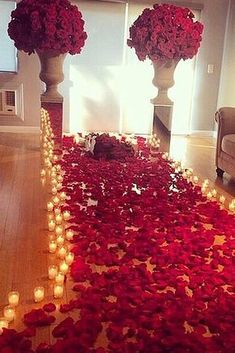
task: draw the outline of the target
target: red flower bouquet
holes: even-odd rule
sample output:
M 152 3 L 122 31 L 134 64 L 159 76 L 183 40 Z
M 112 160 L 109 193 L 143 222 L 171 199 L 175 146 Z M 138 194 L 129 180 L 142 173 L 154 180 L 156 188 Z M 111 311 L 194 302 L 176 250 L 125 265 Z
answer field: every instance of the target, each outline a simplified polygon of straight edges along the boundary
M 29 54 L 33 53 L 37 50 L 53 49 L 62 54 L 68 52 L 73 55 L 79 53 L 84 45 L 87 35 L 84 29 L 84 22 L 81 14 L 76 5 L 72 5 L 68 0 L 23 0 L 17 4 L 16 8 L 11 15 L 11 20 L 8 27 L 8 33 L 11 39 L 14 40 L 16 48 L 24 51 Z
M 140 61 L 144 61 L 147 57 L 153 61 L 162 60 L 167 60 L 176 59 L 176 60 L 192 58 L 198 51 L 202 37 L 203 25 L 199 22 L 194 20 L 194 14 L 187 8 L 183 8 L 168 4 L 155 4 L 152 9 L 146 8 L 140 16 L 136 20 L 130 28 L 130 38 L 127 42 L 128 46 L 133 47 Z
M 106 133 L 100 135 L 92 134 L 87 136 L 86 141 L 86 150 L 91 152 L 95 159 L 99 159 L 112 160 L 110 159 L 119 160 L 124 160 L 129 157 L 133 157 L 135 152 L 131 144 L 123 140 L 122 141 L 118 140 L 115 136 L 111 136 Z

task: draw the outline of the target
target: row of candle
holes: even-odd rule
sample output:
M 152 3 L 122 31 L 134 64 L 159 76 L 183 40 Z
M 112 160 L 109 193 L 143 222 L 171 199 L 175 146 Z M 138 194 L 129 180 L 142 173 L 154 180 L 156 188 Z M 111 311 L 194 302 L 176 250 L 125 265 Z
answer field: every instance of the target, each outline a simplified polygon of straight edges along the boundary
M 156 136 L 158 135 L 154 134 L 153 135 L 152 134 L 148 140 L 148 142 L 150 146 L 150 148 L 155 150 L 159 148 L 160 146 L 160 139 Z
M 198 184 L 199 180 L 198 176 L 194 175 L 193 174 L 193 170 L 192 168 L 184 169 L 183 168 L 180 161 L 173 161 L 171 165 L 175 170 L 177 172 L 182 172 L 182 177 L 188 181 L 189 182 L 193 182 L 191 183 Z M 208 200 L 217 199 L 217 197 L 219 201 L 223 206 L 225 203 L 226 199 L 224 195 L 218 195 L 218 193 L 216 189 L 209 190 L 209 181 L 210 180 L 206 179 L 202 182 L 201 189 L 202 194 L 206 196 Z M 235 199 L 234 199 L 229 203 L 228 208 L 231 213 L 235 213 Z M 172 159 L 170 158 L 168 153 L 164 153 L 162 157 L 167 160 L 172 161 Z
M 54 164 L 56 160 L 54 153 L 51 149 L 51 141 L 52 131 L 50 122 L 50 118 L 47 112 L 43 112 L 42 123 L 42 140 L 44 140 L 42 154 L 44 158 L 44 163 L 46 170 L 45 169 L 41 171 L 41 175 L 50 177 L 51 192 L 53 196 L 47 204 L 48 217 L 49 243 L 49 253 L 56 254 L 60 261 L 57 265 L 53 264 L 48 267 L 48 276 L 49 280 L 54 280 L 54 298 L 63 298 L 65 275 L 69 272 L 69 267 L 72 263 L 74 259 L 74 255 L 66 244 L 66 241 L 72 240 L 74 235 L 72 230 L 66 229 L 66 223 L 70 218 L 70 212 L 66 210 L 61 213 L 61 206 L 67 198 L 66 193 L 60 191 L 62 187 L 63 178 L 61 166 L 58 164 Z M 46 159 L 49 158 L 51 165 Z

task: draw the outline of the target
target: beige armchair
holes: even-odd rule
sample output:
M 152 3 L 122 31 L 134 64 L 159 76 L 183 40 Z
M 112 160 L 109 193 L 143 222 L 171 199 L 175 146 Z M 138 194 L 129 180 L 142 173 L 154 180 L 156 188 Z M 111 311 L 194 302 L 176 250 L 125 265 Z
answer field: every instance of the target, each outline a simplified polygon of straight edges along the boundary
M 231 107 L 223 107 L 218 110 L 215 115 L 215 119 L 218 124 L 217 144 L 216 151 L 216 167 L 217 167 L 216 171 L 218 176 L 222 177 L 224 172 L 226 172 L 232 176 L 235 176 L 235 108 Z

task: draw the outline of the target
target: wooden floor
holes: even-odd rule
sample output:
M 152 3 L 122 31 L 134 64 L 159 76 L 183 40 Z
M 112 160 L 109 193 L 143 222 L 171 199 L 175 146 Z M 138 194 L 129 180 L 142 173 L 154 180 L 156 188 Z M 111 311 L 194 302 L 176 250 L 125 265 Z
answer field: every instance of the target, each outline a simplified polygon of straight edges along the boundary
M 11 327 L 18 328 L 22 327 L 21 320 L 22 314 L 32 308 L 42 306 L 33 302 L 33 290 L 35 286 L 42 285 L 46 290 L 45 302 L 53 301 L 51 284 L 47 278 L 47 266 L 54 261 L 47 251 L 48 246 L 47 217 L 45 207 L 49 197 L 47 185 L 42 185 L 40 179 L 40 159 L 39 136 L 30 134 L 18 134 L 0 133 L 0 255 L 0 318 L 2 315 L 2 309 L 7 303 L 7 293 L 12 290 L 20 291 L 20 304 L 17 310 L 17 317 Z M 223 180 L 216 177 L 214 162 L 215 148 L 215 143 L 213 139 L 186 138 L 172 137 L 171 142 L 171 155 L 178 159 L 182 160 L 185 166 L 193 168 L 196 175 L 203 179 L 208 178 L 218 191 L 226 196 L 228 200 L 235 198 L 235 179 L 225 174 Z M 42 329 L 37 337 L 37 341 L 49 340 L 50 329 Z M 70 298 L 70 282 L 68 282 L 64 302 Z

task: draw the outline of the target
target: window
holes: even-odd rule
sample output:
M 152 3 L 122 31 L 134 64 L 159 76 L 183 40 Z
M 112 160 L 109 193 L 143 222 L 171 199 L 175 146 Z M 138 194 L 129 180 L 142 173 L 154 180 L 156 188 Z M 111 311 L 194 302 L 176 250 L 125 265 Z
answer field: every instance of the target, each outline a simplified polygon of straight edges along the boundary
M 17 59 L 16 54 L 17 52 L 13 42 L 9 37 L 7 32 L 8 24 L 9 23 L 12 10 L 14 10 L 15 6 L 15 1 L 1 0 L 0 1 L 0 12 L 1 16 L 0 25 L 0 54 L 1 52 L 0 59 L 0 71 L 7 72 L 16 72 L 17 70 Z

